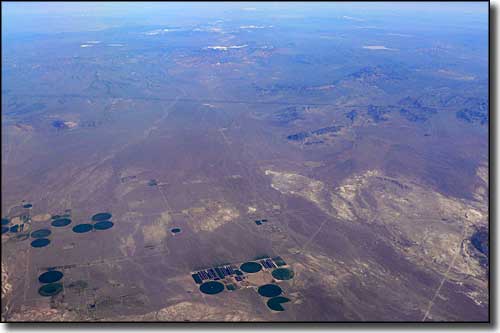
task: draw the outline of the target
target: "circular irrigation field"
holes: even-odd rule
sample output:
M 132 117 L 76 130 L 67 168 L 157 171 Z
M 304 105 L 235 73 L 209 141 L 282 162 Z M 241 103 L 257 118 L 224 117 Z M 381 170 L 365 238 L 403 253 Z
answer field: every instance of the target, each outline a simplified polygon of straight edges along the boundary
M 41 229 L 31 232 L 31 237 L 34 238 L 44 238 L 48 237 L 51 233 L 52 232 L 48 229 Z
M 206 282 L 201 285 L 200 284 L 200 289 L 203 293 L 211 295 L 220 293 L 221 292 L 224 290 L 224 286 L 222 283 L 214 281 L 208 281 L 210 282 Z
M 40 287 L 38 291 L 41 296 L 46 296 L 44 297 L 52 296 L 56 295 L 62 291 L 63 287 L 61 283 L 50 283 Z
M 91 224 L 78 224 L 72 228 L 73 232 L 78 233 L 85 233 L 90 231 L 93 229 L 93 225 Z
M 274 297 L 278 296 L 282 293 L 282 289 L 277 285 L 273 284 L 268 284 L 261 286 L 258 288 L 258 292 L 261 296 L 268 297 Z
M 283 311 L 285 310 L 282 304 L 290 301 L 288 298 L 280 296 L 269 299 L 267 302 L 267 305 L 271 310 L 276 311 Z
M 31 242 L 31 246 L 35 248 L 45 247 L 46 246 L 50 244 L 50 240 L 46 238 L 38 238 Z
M 240 267 L 241 270 L 247 273 L 254 273 L 258 272 L 262 270 L 262 267 L 259 263 L 255 262 L 244 262 Z
M 60 218 L 58 219 L 54 219 L 56 220 L 52 221 L 51 225 L 55 227 L 63 227 L 69 225 L 71 223 L 71 219 L 67 218 Z
M 294 276 L 294 274 L 292 270 L 285 268 L 278 268 L 273 271 L 272 274 L 273 277 L 278 280 L 289 280 L 293 278 Z
M 47 283 L 53 283 L 58 281 L 63 277 L 63 273 L 59 271 L 54 271 L 56 270 L 52 271 L 49 271 L 42 274 L 38 277 L 39 282 L 46 284 Z
M 101 221 L 96 223 L 95 223 L 93 227 L 97 230 L 104 230 L 109 229 L 114 226 L 113 222 L 109 221 Z
M 111 213 L 105 212 L 103 213 L 99 213 L 92 216 L 92 221 L 96 222 L 101 221 L 107 220 L 111 219 L 112 215 Z

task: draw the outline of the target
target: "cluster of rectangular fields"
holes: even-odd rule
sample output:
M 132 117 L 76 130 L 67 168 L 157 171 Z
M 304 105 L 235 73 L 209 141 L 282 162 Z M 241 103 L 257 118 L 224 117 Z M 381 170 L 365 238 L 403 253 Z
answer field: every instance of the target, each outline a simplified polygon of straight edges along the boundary
M 285 261 L 279 256 L 274 257 L 263 257 L 245 263 L 237 264 L 230 264 L 204 269 L 192 272 L 191 276 L 196 284 L 201 284 L 208 281 L 220 281 L 226 283 L 238 283 L 244 281 L 247 275 L 262 271 L 273 270 L 273 269 L 287 265 Z M 253 265 L 251 267 L 255 269 L 255 272 L 247 271 L 244 268 L 249 264 Z
M 31 230 L 31 221 L 32 223 L 31 212 L 32 204 L 25 204 L 14 207 L 21 209 L 14 216 L 10 217 L 6 217 L 2 218 L 2 229 L 1 231 L 2 235 L 6 234 L 11 238 L 15 238 L 19 240 L 24 240 L 27 238 L 22 235 L 29 237 L 29 233 Z
M 265 268 L 272 269 L 272 268 L 276 268 L 276 266 L 271 259 L 263 259 L 259 261 L 261 265 Z
M 217 281 L 223 279 L 228 276 L 232 276 L 234 275 L 239 276 L 244 274 L 235 267 L 231 265 L 226 265 L 224 266 L 210 268 L 198 271 L 192 274 L 192 277 L 197 284 L 201 284 L 204 281 L 214 280 Z

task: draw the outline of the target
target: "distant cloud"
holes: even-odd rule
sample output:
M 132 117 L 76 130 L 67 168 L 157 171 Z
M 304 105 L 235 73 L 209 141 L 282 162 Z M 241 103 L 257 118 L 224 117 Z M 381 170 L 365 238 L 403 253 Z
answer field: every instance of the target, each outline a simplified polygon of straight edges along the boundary
M 196 28 L 192 29 L 192 31 L 201 32 L 211 32 L 220 33 L 224 33 L 223 29 L 219 27 L 199 27 L 201 28 Z
M 86 48 L 91 47 L 94 45 L 86 44 L 81 44 L 80 47 L 82 48 Z
M 160 29 L 151 31 L 145 33 L 145 35 L 151 36 L 152 35 L 157 35 L 162 31 Z
M 409 34 L 393 33 L 388 33 L 387 35 L 391 36 L 406 37 L 413 37 L 413 36 Z
M 380 29 L 379 27 L 375 26 L 358 26 L 355 28 L 362 29 Z
M 215 32 L 222 32 L 223 30 L 222 28 L 218 27 L 213 27 L 206 29 L 206 31 Z
M 243 25 L 245 26 L 240 26 L 240 29 L 262 29 L 266 28 L 266 26 L 262 26 L 250 25 Z
M 320 86 L 308 87 L 307 90 L 330 90 L 336 87 L 334 86 L 336 85 L 324 85 Z
M 218 50 L 227 51 L 229 49 L 238 49 L 247 47 L 249 45 L 243 45 L 237 46 L 239 45 L 235 45 L 231 46 L 208 46 L 207 49 Z
M 386 50 L 395 51 L 398 49 L 390 48 L 385 47 L 387 46 L 377 45 L 373 45 L 369 46 L 365 46 L 361 47 L 364 49 L 373 50 Z
M 475 80 L 476 78 L 475 76 L 471 75 L 464 74 L 449 70 L 445 69 L 439 69 L 437 72 L 437 73 L 446 77 L 450 79 L 456 80 L 469 81 Z
M 242 8 L 242 10 L 247 11 L 254 11 L 258 9 L 254 7 L 245 7 L 247 8 Z
M 166 28 L 164 29 L 158 29 L 146 32 L 143 34 L 150 36 L 158 35 L 160 34 L 172 32 L 181 31 L 181 29 L 170 29 Z
M 344 16 L 341 18 L 348 20 L 356 21 L 360 22 L 365 20 L 362 19 L 349 16 Z

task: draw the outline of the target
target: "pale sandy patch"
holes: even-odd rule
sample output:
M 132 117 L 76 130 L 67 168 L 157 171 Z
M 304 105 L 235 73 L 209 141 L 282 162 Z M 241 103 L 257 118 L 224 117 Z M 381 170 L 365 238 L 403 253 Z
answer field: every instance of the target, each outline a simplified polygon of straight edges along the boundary
M 39 214 L 32 217 L 32 221 L 37 222 L 41 222 L 49 220 L 51 217 L 51 215 L 49 214 Z

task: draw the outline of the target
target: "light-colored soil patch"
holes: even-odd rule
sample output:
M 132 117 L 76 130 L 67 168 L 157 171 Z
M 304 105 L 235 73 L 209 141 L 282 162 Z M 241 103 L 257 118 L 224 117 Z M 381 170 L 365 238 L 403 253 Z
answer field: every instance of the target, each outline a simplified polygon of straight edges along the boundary
M 49 220 L 51 217 L 51 215 L 49 214 L 39 214 L 32 217 L 32 219 L 33 222 L 41 222 Z
M 17 321 L 21 322 L 26 321 L 45 321 L 56 322 L 75 321 L 79 319 L 75 312 L 63 311 L 65 310 L 51 309 L 48 304 L 47 307 L 41 308 L 37 308 L 23 307 L 20 311 L 15 313 L 10 317 L 8 319 L 15 322 Z
M 2 306 L 1 311 L 1 317 L 2 321 L 6 319 L 5 317 L 5 313 L 9 310 L 9 306 L 7 304 L 7 299 L 9 298 L 12 291 L 12 284 L 11 284 L 9 279 L 9 275 L 7 271 L 7 266 L 2 263 L 1 266 L 1 276 L 2 280 L 1 293 L 1 302 Z
M 124 256 L 133 256 L 136 250 L 136 246 L 135 241 L 132 235 L 129 234 L 126 238 L 123 238 L 121 243 L 119 246 L 120 250 Z
M 297 195 L 315 203 L 319 206 L 324 208 L 326 204 L 324 195 L 326 195 L 325 186 L 322 182 L 297 174 L 286 172 L 280 172 L 269 170 L 265 170 L 265 174 L 272 177 L 271 187 L 284 194 L 288 194 Z
M 251 284 L 256 286 L 260 286 L 266 284 L 273 283 L 273 279 L 271 274 L 267 271 L 259 271 L 259 272 L 246 275 L 246 281 Z
M 488 174 L 489 169 L 487 164 L 482 164 L 484 165 L 479 166 L 476 171 L 476 175 L 486 184 L 488 184 L 489 177 Z
M 266 170 L 265 174 L 271 176 L 271 186 L 282 193 L 301 197 L 315 204 L 328 215 L 349 223 L 363 223 L 383 225 L 387 231 L 386 235 L 396 249 L 403 255 L 416 264 L 430 268 L 440 273 L 446 272 L 453 261 L 447 277 L 461 281 L 464 275 L 478 280 L 478 290 L 488 290 L 484 285 L 485 270 L 476 258 L 463 250 L 477 227 L 488 225 L 487 200 L 475 201 L 460 199 L 442 194 L 429 187 L 409 179 L 388 177 L 377 170 L 370 170 L 347 179 L 338 187 L 330 187 L 320 181 L 288 172 Z M 478 170 L 484 178 L 484 171 Z
M 189 216 L 189 222 L 194 231 L 213 231 L 225 224 L 239 218 L 240 214 L 238 210 L 226 202 L 214 201 L 204 201 L 204 206 L 194 207 L 182 212 Z
M 11 224 L 13 225 L 18 224 L 22 222 L 20 217 L 15 217 L 11 219 Z
M 142 230 L 143 232 L 143 236 L 145 245 L 157 245 L 163 242 L 166 238 L 168 233 L 167 233 L 171 220 L 171 215 L 167 212 L 163 212 L 153 223 L 149 225 L 145 225 Z
M 475 199 L 479 201 L 483 201 L 487 202 L 488 198 L 489 178 L 488 172 L 489 172 L 487 163 L 484 163 L 477 168 L 476 173 L 477 177 L 481 180 L 479 185 L 474 189 L 474 191 L 473 195 Z

